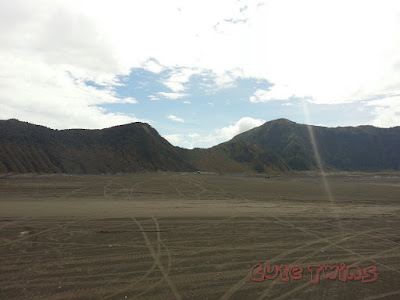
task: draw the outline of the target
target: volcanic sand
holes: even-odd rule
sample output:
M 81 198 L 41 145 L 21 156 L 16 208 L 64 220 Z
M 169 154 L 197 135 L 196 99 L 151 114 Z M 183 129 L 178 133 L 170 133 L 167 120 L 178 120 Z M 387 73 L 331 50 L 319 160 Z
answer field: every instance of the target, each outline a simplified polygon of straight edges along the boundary
M 356 176 L 352 174 L 332 175 L 326 177 L 326 186 L 320 176 L 303 174 L 274 176 L 270 177 L 228 174 L 144 173 L 140 174 L 90 176 L 45 175 L 5 176 L 0 178 L 0 299 L 400 299 L 400 177 L 385 175 Z M 362 269 L 371 266 L 377 266 L 378 279 L 373 282 L 331 280 L 322 278 L 318 283 L 311 283 L 307 265 L 341 265 L 357 265 Z M 264 265 L 300 265 L 304 270 L 302 279 L 283 281 L 279 278 L 257 282 L 250 280 L 250 269 L 257 263 Z

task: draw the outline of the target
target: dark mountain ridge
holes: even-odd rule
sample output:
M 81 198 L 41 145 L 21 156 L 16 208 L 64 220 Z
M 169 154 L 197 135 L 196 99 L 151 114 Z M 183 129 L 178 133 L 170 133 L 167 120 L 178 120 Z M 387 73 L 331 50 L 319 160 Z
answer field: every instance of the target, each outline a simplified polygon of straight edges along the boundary
M 297 170 L 309 170 L 318 169 L 311 137 L 312 133 L 324 168 L 341 170 L 354 171 L 400 170 L 400 127 L 384 128 L 379 128 L 371 126 L 341 127 L 332 128 L 300 124 L 284 119 L 279 119 L 264 124 L 234 137 L 230 142 L 236 142 L 241 141 L 247 144 L 255 144 L 278 155 L 286 162 L 290 169 Z
M 146 123 L 134 123 L 98 130 L 71 129 L 67 130 L 56 130 L 15 120 L 0 121 L 0 173 L 11 172 L 16 173 L 39 172 L 51 173 L 56 172 L 67 173 L 90 174 L 163 170 L 167 171 L 186 171 L 194 169 L 189 163 L 183 160 L 178 148 L 173 146 L 158 134 L 156 130 Z
M 146 171 L 193 171 L 197 170 L 219 172 L 277 172 L 311 170 L 319 170 L 310 134 L 314 136 L 323 166 L 327 170 L 365 171 L 400 170 L 400 127 L 386 128 L 378 128 L 371 126 L 345 127 L 330 128 L 300 124 L 284 119 L 280 119 L 268 122 L 258 127 L 238 135 L 229 141 L 207 149 L 185 149 L 173 146 L 148 124 L 138 122 L 97 130 L 74 129 L 64 130 L 56 130 L 12 119 L 0 121 L 0 173 L 60 173 L 93 174 Z

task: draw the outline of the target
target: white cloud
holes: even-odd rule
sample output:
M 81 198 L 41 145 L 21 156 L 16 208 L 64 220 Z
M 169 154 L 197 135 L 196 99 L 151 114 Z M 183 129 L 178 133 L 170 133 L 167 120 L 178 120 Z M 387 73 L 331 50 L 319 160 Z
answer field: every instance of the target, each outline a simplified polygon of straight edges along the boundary
M 142 66 L 144 69 L 153 73 L 158 74 L 162 72 L 166 69 L 165 66 L 161 65 L 159 62 L 154 59 L 150 59 L 146 61 Z
M 118 101 L 112 89 L 118 84 L 117 75 L 127 75 L 132 68 L 143 67 L 152 72 L 159 73 L 165 69 L 182 70 L 189 73 L 171 75 L 164 83 L 173 93 L 159 96 L 181 99 L 191 70 L 201 71 L 211 70 L 218 85 L 228 87 L 239 77 L 266 79 L 277 87 L 287 86 L 293 97 L 307 97 L 313 103 L 336 104 L 363 100 L 381 95 L 386 96 L 400 94 L 400 0 L 371 1 L 367 0 L 346 1 L 290 0 L 266 1 L 265 5 L 250 0 L 236 1 L 225 0 L 183 1 L 176 0 L 166 1 L 103 1 L 17 0 L 0 2 L 0 67 L 2 79 L 0 94 L 2 108 L 0 118 L 15 112 L 14 118 L 29 114 L 26 107 L 33 107 L 30 121 L 41 121 L 40 115 L 46 115 L 47 120 L 65 127 L 77 122 L 83 126 L 101 126 L 103 118 L 113 122 L 130 116 L 113 115 L 98 109 L 95 105 Z M 89 80 L 110 88 L 95 91 L 85 88 L 84 82 Z M 381 115 L 386 108 L 377 107 L 376 116 Z M 284 94 L 277 91 L 274 99 L 283 99 Z M 396 124 L 396 114 L 385 123 Z M 272 90 L 263 99 L 273 98 Z
M 179 143 L 180 146 L 189 148 L 198 147 L 210 147 L 220 143 L 225 142 L 231 139 L 235 136 L 241 133 L 249 130 L 261 125 L 265 122 L 264 120 L 256 119 L 249 117 L 243 117 L 232 125 L 213 130 L 212 132 L 206 135 L 194 134 L 188 134 L 188 137 L 195 138 L 195 141 L 188 142 L 182 139 Z
M 181 134 L 171 134 L 167 135 L 162 136 L 166 139 L 172 144 L 176 146 L 181 143 L 183 139 L 183 135 Z
M 184 103 L 182 104 L 191 104 L 191 101 L 186 100 L 182 102 Z
M 172 100 L 183 98 L 188 96 L 188 94 L 182 93 L 163 92 L 158 92 L 157 94 L 164 97 L 170 99 L 174 99 Z
M 398 50 L 399 44 L 399 19 L 397 15 L 400 9 L 400 2 L 390 1 L 384 1 L 380 3 L 373 1 L 333 1 L 329 2 L 315 1 L 281 1 L 268 3 L 270 13 L 266 19 L 265 25 L 270 28 L 280 28 L 275 31 L 267 31 L 266 43 L 273 42 L 273 46 L 266 46 L 265 59 L 260 63 L 268 69 L 264 75 L 272 82 L 278 85 L 288 85 L 294 94 L 301 97 L 307 95 L 315 103 L 335 104 L 361 100 L 376 95 L 399 91 L 400 85 L 398 81 L 399 71 L 394 66 L 399 60 Z M 283 6 L 290 3 L 290 10 Z M 285 14 L 285 18 L 280 17 Z
M 5 74 L 0 81 L 1 100 L 0 105 L 0 119 L 14 118 L 59 129 L 76 127 L 85 128 L 102 128 L 119 124 L 140 121 L 139 119 L 131 115 L 109 113 L 97 105 L 112 103 L 120 103 L 133 104 L 137 102 L 133 97 L 118 98 L 113 88 L 98 89 L 70 76 L 63 66 L 51 67 L 38 60 L 18 58 L 2 55 L 0 61 L 0 68 Z
M 151 101 L 155 101 L 160 100 L 159 97 L 158 97 L 154 95 L 149 95 L 148 97 Z
M 182 83 L 181 82 L 171 81 L 165 81 L 163 84 L 167 87 L 174 92 L 180 92 L 184 90 L 185 89 Z
M 266 90 L 259 89 L 255 91 L 254 95 L 250 97 L 250 102 L 255 103 L 263 102 L 267 102 L 273 100 L 287 100 L 294 96 L 294 95 L 287 86 L 277 85 L 275 85 Z
M 214 73 L 214 82 L 217 89 L 220 89 L 231 88 L 235 86 L 235 81 L 236 79 L 244 76 L 243 71 L 240 69 L 236 68 L 231 70 L 228 71 L 228 70 L 222 73 Z
M 389 97 L 381 99 L 370 101 L 368 102 L 367 106 L 373 106 L 374 108 L 372 113 L 374 117 L 373 122 L 372 120 L 372 125 L 379 127 L 387 127 L 400 126 L 400 96 L 396 96 L 394 97 Z
M 200 147 L 204 148 L 213 146 L 220 143 L 225 142 L 231 139 L 235 136 L 241 133 L 249 130 L 261 125 L 266 121 L 249 117 L 243 117 L 235 123 L 231 125 L 213 130 L 208 134 L 193 133 L 183 134 L 176 134 L 164 135 L 164 137 L 174 145 L 191 149 L 195 147 Z
M 261 125 L 265 122 L 264 120 L 256 119 L 249 117 L 243 117 L 234 124 L 220 129 L 217 129 L 216 132 L 218 136 L 227 140 L 232 138 L 237 135 L 241 133 L 249 130 Z
M 123 103 L 136 104 L 137 102 L 137 100 L 135 98 L 131 97 L 125 97 L 127 98 L 123 98 L 121 102 Z
M 181 92 L 185 90 L 186 89 L 184 85 L 185 83 L 189 82 L 190 78 L 193 74 L 199 73 L 199 70 L 187 68 L 174 68 L 169 76 L 164 80 L 162 82 L 164 85 L 174 92 Z
M 183 119 L 171 114 L 172 115 L 168 115 L 167 118 L 174 121 L 178 122 L 182 122 L 183 124 L 184 120 L 185 119 Z
M 132 115 L 109 113 L 98 105 L 114 103 L 134 104 L 138 102 L 132 97 L 121 99 L 116 94 L 115 87 L 121 84 L 116 79 L 115 74 L 123 74 L 128 72 L 129 68 L 120 62 L 114 47 L 96 20 L 60 1 L 24 1 L 0 2 L 0 68 L 1 72 L 0 89 L 0 119 L 14 118 L 59 129 L 76 127 L 85 128 L 101 128 L 140 120 Z M 86 84 L 87 80 L 103 86 L 99 89 Z

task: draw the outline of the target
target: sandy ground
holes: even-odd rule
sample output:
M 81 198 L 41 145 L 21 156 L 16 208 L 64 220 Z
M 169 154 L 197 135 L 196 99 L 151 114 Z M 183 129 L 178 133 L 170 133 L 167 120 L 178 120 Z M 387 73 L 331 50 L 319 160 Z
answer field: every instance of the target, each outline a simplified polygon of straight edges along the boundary
M 400 177 L 391 176 L 328 176 L 325 183 L 319 176 L 293 175 L 268 178 L 234 175 L 162 173 L 104 176 L 20 176 L 0 178 L 0 299 L 400 299 Z M 318 283 L 311 283 L 309 265 L 341 265 L 357 265 L 362 270 L 375 265 L 378 279 L 372 283 L 353 280 L 326 279 L 321 275 Z M 303 268 L 303 278 L 284 281 L 280 278 L 253 281 L 250 276 L 252 267 L 257 263 L 264 265 L 297 265 Z

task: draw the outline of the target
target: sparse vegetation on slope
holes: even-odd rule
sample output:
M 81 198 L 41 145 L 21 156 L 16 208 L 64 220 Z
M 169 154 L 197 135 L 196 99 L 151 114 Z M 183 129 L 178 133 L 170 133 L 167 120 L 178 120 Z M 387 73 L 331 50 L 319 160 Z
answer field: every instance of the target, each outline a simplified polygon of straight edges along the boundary
M 113 127 L 101 130 L 85 130 L 79 129 L 59 131 L 14 120 L 0 121 L 0 173 L 11 172 L 16 173 L 39 172 L 50 173 L 55 172 L 85 174 L 91 174 L 161 170 L 166 171 L 182 171 L 195 170 L 192 166 L 183 159 L 178 149 L 160 136 L 157 131 L 147 124 L 143 123 L 135 123 Z
M 14 120 L 0 121 L 0 173 L 61 173 L 94 174 L 144 171 L 193 171 L 197 170 L 216 172 L 273 172 L 318 170 L 309 130 L 312 128 L 323 165 L 326 170 L 367 171 L 400 170 L 400 127 L 386 129 L 369 126 L 331 128 L 298 124 L 285 119 L 278 119 L 238 135 L 228 142 L 206 149 L 195 149 L 191 150 L 175 147 L 159 135 L 157 131 L 146 123 L 134 123 L 98 130 L 75 129 L 71 130 L 54 130 L 40 126 Z
M 315 126 L 310 126 L 314 134 L 317 145 L 324 168 L 351 171 L 369 171 L 392 170 L 400 170 L 400 127 L 388 128 L 378 128 L 371 126 L 345 127 L 330 128 Z M 295 123 L 285 119 L 279 119 L 274 121 L 268 122 L 259 127 L 253 129 L 243 133 L 233 138 L 230 142 L 235 142 L 242 141 L 249 145 L 257 145 L 275 154 L 279 157 L 293 170 L 312 170 L 318 168 L 307 125 Z

